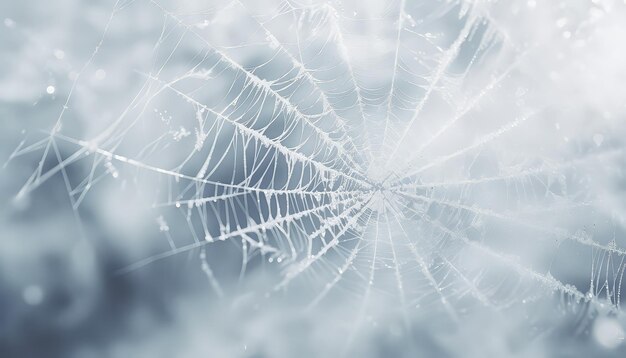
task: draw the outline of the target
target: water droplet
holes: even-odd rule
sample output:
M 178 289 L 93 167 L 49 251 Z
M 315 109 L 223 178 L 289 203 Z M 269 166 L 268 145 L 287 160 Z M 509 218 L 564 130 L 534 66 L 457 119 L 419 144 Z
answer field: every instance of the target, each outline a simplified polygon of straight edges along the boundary
M 58 60 L 62 60 L 65 56 L 65 52 L 59 49 L 55 49 L 57 50 L 54 50 L 54 57 L 58 59 Z
M 102 69 L 98 69 L 94 74 L 94 78 L 99 81 L 105 79 L 106 77 L 106 71 Z
M 4 21 L 4 25 L 9 28 L 11 28 L 15 27 L 16 24 L 15 21 L 10 18 L 5 18 Z
M 607 317 L 600 317 L 594 322 L 593 329 L 593 336 L 597 343 L 608 349 L 615 349 L 623 342 L 625 337 L 623 328 L 616 319 Z
M 30 305 L 34 306 L 38 305 L 42 303 L 44 298 L 44 291 L 40 286 L 36 285 L 30 285 L 25 288 L 22 293 L 23 298 L 26 303 Z
M 593 135 L 593 140 L 596 145 L 599 146 L 603 143 L 604 139 L 603 135 L 598 133 L 597 133 Z

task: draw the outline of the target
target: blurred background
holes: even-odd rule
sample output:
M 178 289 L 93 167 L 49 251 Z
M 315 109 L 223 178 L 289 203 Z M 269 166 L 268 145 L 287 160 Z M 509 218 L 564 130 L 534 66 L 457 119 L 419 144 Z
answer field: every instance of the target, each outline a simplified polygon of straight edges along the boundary
M 0 3 L 0 332 L 0 357 L 462 357 L 624 357 L 626 320 L 619 310 L 624 266 L 626 204 L 625 185 L 626 89 L 626 2 L 617 0 L 535 1 L 285 1 L 28 0 Z M 195 186 L 193 179 L 201 170 L 207 180 L 233 185 L 257 174 L 257 187 L 271 190 L 282 177 L 287 189 L 308 190 L 301 182 L 291 183 L 288 173 L 306 173 L 306 169 L 263 157 L 280 155 L 249 143 L 233 128 L 208 125 L 208 107 L 251 128 L 266 128 L 275 138 L 287 131 L 290 115 L 254 102 L 256 86 L 237 65 L 256 75 L 305 114 L 294 125 L 301 137 L 282 137 L 286 146 L 303 151 L 320 163 L 332 162 L 333 153 L 301 123 L 322 108 L 322 95 L 346 126 L 346 137 L 339 137 L 336 121 L 323 114 L 314 123 L 352 153 L 354 161 L 338 171 L 356 170 L 372 182 L 442 161 L 413 180 L 398 180 L 398 186 L 420 186 L 413 194 L 430 198 L 427 204 L 396 203 L 440 221 L 450 230 L 503 254 L 500 260 L 468 249 L 469 244 L 450 245 L 447 236 L 405 213 L 401 217 L 440 285 L 432 294 L 422 266 L 410 261 L 410 244 L 394 248 L 393 239 L 400 233 L 393 221 L 361 222 L 362 233 L 349 232 L 342 237 L 377 241 L 381 227 L 389 233 L 375 252 L 370 245 L 342 270 L 356 240 L 346 239 L 344 249 L 317 264 L 283 290 L 273 290 L 298 263 L 249 249 L 242 238 L 194 246 L 207 237 L 218 237 L 272 214 L 272 206 L 245 207 L 259 198 L 233 199 L 227 208 L 210 203 L 195 204 L 220 185 Z M 269 240 L 280 246 L 291 234 L 270 230 Z M 410 119 L 430 90 L 434 93 L 415 123 Z M 306 309 L 332 282 L 333 289 L 311 309 Z M 325 185 L 321 193 L 341 191 L 343 183 Z M 467 277 L 443 267 L 453 261 Z M 456 118 L 440 139 L 436 130 Z M 336 283 L 336 270 L 351 272 Z M 374 285 L 368 277 L 370 266 L 377 277 Z M 275 198 L 277 208 L 292 199 Z M 292 201 L 295 213 L 306 203 Z M 323 214 L 312 227 L 325 224 Z

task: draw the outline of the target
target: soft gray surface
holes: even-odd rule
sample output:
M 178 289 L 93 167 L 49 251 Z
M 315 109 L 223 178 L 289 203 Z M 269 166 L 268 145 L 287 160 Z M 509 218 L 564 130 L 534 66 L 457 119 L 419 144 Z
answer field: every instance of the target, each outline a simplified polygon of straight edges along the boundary
M 28 0 L 0 2 L 0 171 L 0 357 L 589 357 L 624 357 L 626 320 L 621 312 L 626 209 L 625 183 L 626 89 L 626 4 L 622 1 L 329 1 L 131 1 Z M 213 191 L 224 184 L 253 188 L 233 197 Z M 310 220 L 298 215 L 328 205 Z M 330 168 L 339 174 L 320 174 L 320 167 Z M 358 203 L 353 211 L 337 202 Z M 263 237 L 265 248 L 251 247 Z

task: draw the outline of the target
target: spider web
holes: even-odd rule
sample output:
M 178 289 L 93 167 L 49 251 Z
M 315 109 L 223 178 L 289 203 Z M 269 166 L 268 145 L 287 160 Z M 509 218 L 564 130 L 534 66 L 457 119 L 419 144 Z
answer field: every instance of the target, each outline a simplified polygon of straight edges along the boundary
M 97 57 L 109 29 L 134 6 L 161 16 L 161 31 L 151 50 L 149 70 L 136 72 L 143 86 L 119 116 L 90 139 L 74 138 L 63 125 L 74 87 L 50 136 L 15 151 L 15 156 L 43 149 L 42 161 L 19 195 L 26 195 L 54 175 L 63 175 L 75 212 L 95 184 L 110 177 L 138 182 L 149 176 L 159 181 L 153 202 L 156 223 L 168 242 L 169 249 L 125 268 L 123 273 L 184 253 L 196 253 L 214 291 L 220 296 L 228 293 L 228 283 L 221 282 L 206 254 L 221 242 L 231 242 L 240 250 L 240 277 L 264 262 L 279 274 L 274 284 L 265 288 L 269 296 L 294 288 L 311 309 L 337 292 L 358 298 L 361 322 L 370 303 L 392 299 L 403 313 L 428 305 L 445 310 L 452 321 L 458 321 L 464 306 L 476 303 L 497 309 L 540 293 L 557 293 L 568 301 L 619 308 L 625 253 L 614 238 L 600 237 L 570 222 L 590 213 L 594 198 L 586 191 L 580 167 L 590 161 L 619 154 L 620 150 L 593 151 L 577 156 L 553 148 L 537 148 L 537 135 L 543 142 L 549 111 L 526 94 L 522 67 L 533 48 L 514 43 L 490 16 L 489 4 L 444 1 L 424 2 L 401 1 L 381 2 L 214 1 L 209 8 L 204 4 L 140 0 L 116 2 L 102 39 L 83 70 Z M 583 250 L 582 266 L 592 274 L 586 282 L 555 276 L 559 252 Z M 90 170 L 80 182 L 68 177 L 67 167 L 87 162 Z M 74 146 L 72 154 L 63 158 L 59 146 Z

